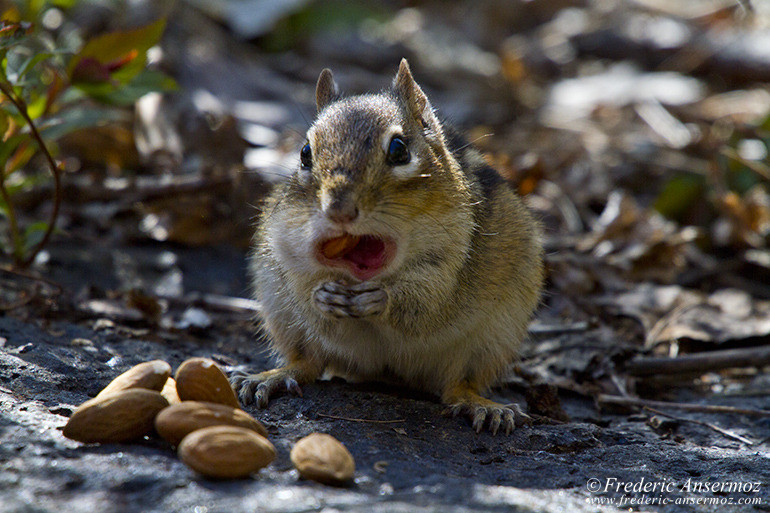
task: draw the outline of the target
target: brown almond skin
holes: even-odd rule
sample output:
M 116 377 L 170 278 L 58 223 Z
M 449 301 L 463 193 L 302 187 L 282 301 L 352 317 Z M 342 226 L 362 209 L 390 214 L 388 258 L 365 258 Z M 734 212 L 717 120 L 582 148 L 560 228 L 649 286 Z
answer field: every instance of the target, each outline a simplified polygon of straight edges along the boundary
M 231 426 L 211 426 L 194 431 L 183 438 L 177 450 L 180 459 L 195 471 L 209 478 L 222 479 L 231 479 L 244 478 L 266 466 L 275 459 L 276 453 L 274 446 L 264 437 L 249 429 Z
M 291 450 L 290 457 L 293 464 L 304 478 L 316 481 L 325 484 L 337 486 L 342 486 L 349 483 L 352 479 L 355 471 L 355 463 L 353 457 L 343 444 L 330 435 L 319 433 L 313 433 L 298 441 Z
M 228 405 L 234 408 L 240 408 L 239 402 L 224 372 L 217 366 L 213 360 L 205 358 L 191 358 L 182 363 L 175 374 L 176 386 L 179 398 L 183 401 L 189 400 L 211 402 Z
M 169 364 L 162 360 L 153 360 L 136 365 L 118 376 L 109 383 L 96 397 L 108 395 L 123 390 L 134 388 L 142 388 L 150 390 L 161 391 L 167 380 L 171 374 L 171 368 Z
M 331 239 L 325 242 L 321 247 L 321 251 L 324 256 L 329 259 L 334 259 L 341 256 L 357 245 L 361 237 L 347 234 L 342 236 Z
M 163 387 L 160 393 L 166 398 L 170 405 L 178 404 L 182 402 L 178 395 L 176 387 L 176 382 L 173 377 L 169 377 Z
M 103 396 L 96 397 L 85 402 L 77 408 L 64 427 L 63 434 L 68 438 L 86 443 L 117 443 L 131 441 L 152 433 L 156 415 L 170 404 L 158 391 L 136 388 L 132 388 Z
M 237 426 L 252 430 L 266 438 L 267 432 L 263 425 L 243 410 L 220 404 L 200 401 L 185 401 L 166 408 L 159 413 L 155 419 L 155 428 L 159 435 L 174 446 L 178 445 L 187 434 L 202 428 L 219 425 Z

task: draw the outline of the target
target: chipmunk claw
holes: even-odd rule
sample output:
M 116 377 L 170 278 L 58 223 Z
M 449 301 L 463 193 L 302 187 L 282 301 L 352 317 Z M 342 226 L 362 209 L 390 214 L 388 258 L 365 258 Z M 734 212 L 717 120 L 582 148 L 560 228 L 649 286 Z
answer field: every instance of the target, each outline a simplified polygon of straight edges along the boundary
M 274 369 L 256 374 L 247 374 L 239 371 L 232 374 L 230 378 L 230 383 L 236 391 L 241 402 L 245 405 L 255 404 L 259 408 L 266 408 L 273 393 L 280 391 L 285 391 L 298 396 L 302 396 L 302 391 L 300 386 L 296 379 L 283 369 Z
M 229 373 L 228 380 L 231 386 L 235 391 L 239 390 L 242 383 L 247 378 L 249 374 L 243 370 L 237 369 L 239 370 L 234 370 Z
M 449 413 L 453 416 L 463 416 L 469 418 L 473 429 L 479 434 L 486 427 L 494 436 L 502 429 L 506 435 L 510 434 L 518 425 L 531 424 L 532 420 L 516 403 L 503 405 L 482 397 L 464 385 L 449 390 L 444 400 L 449 404 Z
M 478 433 L 483 429 L 487 414 L 487 410 L 483 407 L 476 407 L 471 415 L 472 419 L 472 425 L 474 430 Z M 495 434 L 496 430 L 492 432 Z
M 470 419 L 474 430 L 479 433 L 486 427 L 494 436 L 498 433 L 501 427 L 506 435 L 510 434 L 517 425 L 516 419 L 516 415 L 512 409 L 506 406 L 501 405 L 497 406 L 479 405 L 458 404 L 451 407 L 450 412 L 451 416 L 464 416 Z M 521 413 L 527 418 L 526 414 Z
M 324 282 L 313 291 L 313 301 L 322 312 L 334 318 L 358 318 L 374 316 L 383 312 L 386 308 L 388 297 L 386 292 L 376 284 L 365 282 L 350 286 L 340 282 Z

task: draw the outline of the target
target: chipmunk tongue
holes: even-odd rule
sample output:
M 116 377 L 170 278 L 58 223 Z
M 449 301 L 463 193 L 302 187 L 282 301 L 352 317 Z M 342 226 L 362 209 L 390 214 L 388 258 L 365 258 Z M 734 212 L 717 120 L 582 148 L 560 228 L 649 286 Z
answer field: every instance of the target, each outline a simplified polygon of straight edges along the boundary
M 376 269 L 383 266 L 385 259 L 385 244 L 383 240 L 370 236 L 363 236 L 356 245 L 344 254 L 343 258 L 355 264 L 357 267 L 367 269 Z

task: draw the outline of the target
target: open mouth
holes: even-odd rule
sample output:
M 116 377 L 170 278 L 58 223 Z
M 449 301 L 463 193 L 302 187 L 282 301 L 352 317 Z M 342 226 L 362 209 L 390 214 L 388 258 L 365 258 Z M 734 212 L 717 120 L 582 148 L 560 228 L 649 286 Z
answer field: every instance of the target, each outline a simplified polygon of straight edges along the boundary
M 371 235 L 356 235 L 346 234 L 340 236 L 320 241 L 317 247 L 316 256 L 320 263 L 328 266 L 346 268 L 357 278 L 364 281 L 376 275 L 391 261 L 395 251 L 395 241 Z

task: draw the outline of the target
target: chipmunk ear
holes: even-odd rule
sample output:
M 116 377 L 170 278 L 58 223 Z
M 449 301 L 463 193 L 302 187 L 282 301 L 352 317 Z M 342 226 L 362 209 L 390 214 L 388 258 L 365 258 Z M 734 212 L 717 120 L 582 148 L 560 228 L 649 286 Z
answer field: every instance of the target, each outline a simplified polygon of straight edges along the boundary
M 324 68 L 319 76 L 316 86 L 316 100 L 317 112 L 320 112 L 327 105 L 335 100 L 339 97 L 339 91 L 331 70 L 327 68 Z
M 431 105 L 427 97 L 420 87 L 415 81 L 411 73 L 408 62 L 405 58 L 401 60 L 399 68 L 393 83 L 393 88 L 402 100 L 407 108 L 410 115 L 423 126 L 435 126 L 437 121 Z

